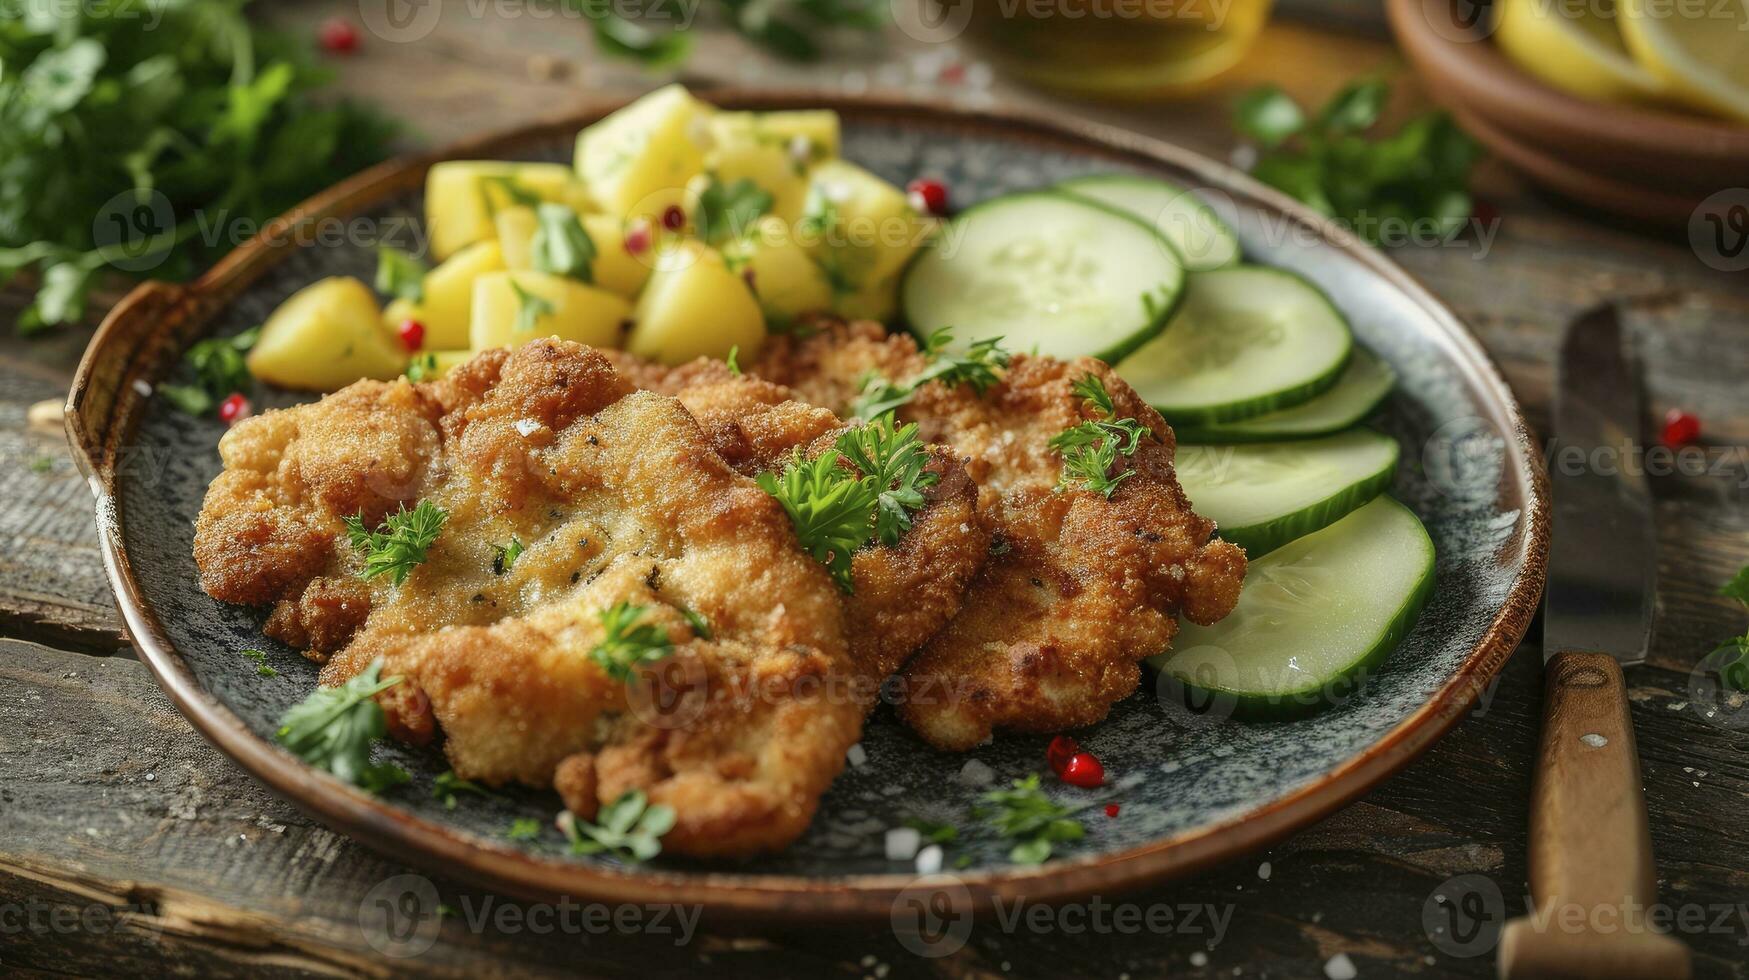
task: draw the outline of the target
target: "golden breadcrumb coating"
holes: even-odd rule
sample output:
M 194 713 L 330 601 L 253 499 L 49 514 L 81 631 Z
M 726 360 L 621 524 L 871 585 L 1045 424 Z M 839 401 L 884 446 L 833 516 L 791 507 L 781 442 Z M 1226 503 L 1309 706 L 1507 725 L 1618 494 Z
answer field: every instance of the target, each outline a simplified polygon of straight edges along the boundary
M 1214 523 L 1195 514 L 1174 476 L 1174 436 L 1164 420 L 1104 363 L 1087 357 L 1072 362 L 1017 354 L 1001 380 L 981 396 L 966 385 L 925 384 L 897 414 L 901 421 L 916 421 L 925 440 L 950 446 L 965 459 L 966 472 L 979 487 L 979 517 L 994 537 L 992 556 L 973 583 L 962 610 L 904 669 L 908 695 L 900 713 L 926 740 L 943 749 L 965 750 L 989 738 L 995 729 L 1050 733 L 1095 723 L 1139 685 L 1139 660 L 1169 648 L 1180 612 L 1195 623 L 1214 623 L 1232 610 L 1242 583 L 1246 560 L 1238 546 L 1213 538 Z M 795 390 L 810 403 L 844 414 L 871 375 L 906 383 L 928 363 L 909 336 L 888 334 L 876 323 L 831 326 L 808 337 L 776 337 L 746 371 Z M 1071 388 L 1074 381 L 1089 373 L 1102 379 L 1120 416 L 1139 420 L 1150 432 L 1128 465 L 1136 471 L 1109 499 L 1089 490 L 1056 491 L 1062 458 L 1047 446 L 1053 436 L 1093 415 Z
M 859 675 L 847 652 L 844 605 L 826 570 L 799 548 L 782 507 L 713 452 L 698 426 L 675 399 L 635 389 L 597 353 L 575 344 L 540 340 L 513 352 L 486 352 L 438 383 L 360 382 L 321 401 L 242 422 L 220 443 L 226 471 L 212 484 L 197 526 L 195 549 L 204 588 L 222 600 L 272 606 L 278 635 L 331 655 L 322 683 L 338 684 L 380 658 L 383 675 L 406 679 L 380 696 L 395 736 L 419 743 L 441 735 L 456 775 L 492 784 L 553 785 L 583 818 L 634 787 L 678 812 L 664 849 L 689 856 L 739 855 L 782 848 L 801 833 L 860 733 L 863 704 L 845 693 Z M 449 513 L 442 534 L 403 583 L 362 579 L 340 518 L 362 512 L 369 523 L 422 499 Z M 642 620 L 667 633 L 673 652 L 622 681 L 610 677 L 589 654 L 605 634 L 599 613 L 620 600 L 647 607 Z M 513 537 L 527 547 L 507 569 L 496 558 Z

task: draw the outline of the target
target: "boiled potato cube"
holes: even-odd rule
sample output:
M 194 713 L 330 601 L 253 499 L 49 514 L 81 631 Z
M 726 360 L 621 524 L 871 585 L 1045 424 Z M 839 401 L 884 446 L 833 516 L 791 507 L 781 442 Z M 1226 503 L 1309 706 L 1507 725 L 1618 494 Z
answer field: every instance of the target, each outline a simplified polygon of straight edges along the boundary
M 715 110 L 692 96 L 684 87 L 676 84 L 656 90 L 583 130 L 577 138 L 575 166 L 598 206 L 607 213 L 626 220 L 640 216 L 659 216 L 668 206 L 681 204 L 685 183 L 701 171 L 708 116 Z
M 627 340 L 627 349 L 633 354 L 674 366 L 700 356 L 723 359 L 737 345 L 742 359 L 755 357 L 767 334 L 759 304 L 742 276 L 730 270 L 720 254 L 699 242 L 688 239 L 662 252 L 634 312 L 635 324 Z
M 259 380 L 289 388 L 331 392 L 364 378 L 387 380 L 400 376 L 408 358 L 398 339 L 383 328 L 376 295 L 362 281 L 349 277 L 331 277 L 312 284 L 292 295 L 270 315 L 246 361 L 250 371 Z
M 571 168 L 555 163 L 519 163 L 500 161 L 446 161 L 433 165 L 426 176 L 425 213 L 432 257 L 442 261 L 469 244 L 495 237 L 493 218 L 497 210 L 515 204 L 514 193 L 520 191 L 544 200 L 570 204 L 582 210 L 587 208 L 589 197 Z
M 391 302 L 384 316 L 385 323 L 393 330 L 406 319 L 417 319 L 425 328 L 425 347 L 429 349 L 463 349 L 469 345 L 469 324 L 474 283 L 483 274 L 503 270 L 506 266 L 500 243 L 494 239 L 471 244 L 428 272 L 423 281 L 424 299 L 416 305 L 400 299 Z
M 722 185 L 731 185 L 744 178 L 773 197 L 768 212 L 790 223 L 800 218 L 806 198 L 808 187 L 804 169 L 797 166 L 788 153 L 780 147 L 749 142 L 740 142 L 720 146 L 707 154 L 705 167 Z
M 826 275 L 789 232 L 789 226 L 781 219 L 769 215 L 760 221 L 752 234 L 725 247 L 725 254 L 733 264 L 742 264 L 751 275 L 753 289 L 768 322 L 778 326 L 786 325 L 800 314 L 829 311 L 832 307 L 833 291 Z
M 840 121 L 836 112 L 829 110 L 806 110 L 801 111 L 747 112 L 719 112 L 710 120 L 709 131 L 714 145 L 719 148 L 735 144 L 754 143 L 779 147 L 805 167 L 838 156 L 840 143 Z
M 483 274 L 474 283 L 471 334 L 474 351 L 506 346 L 515 347 L 531 340 L 552 336 L 592 346 L 617 347 L 624 334 L 623 327 L 633 311 L 628 301 L 618 295 L 570 278 L 534 271 L 503 272 Z
M 621 220 L 606 214 L 581 215 L 582 226 L 597 250 L 590 267 L 593 284 L 628 298 L 635 296 L 649 276 L 651 259 L 647 255 L 641 258 L 630 253 L 625 246 L 625 231 Z M 497 217 L 498 241 L 503 250 L 505 266 L 512 270 L 533 269 L 532 242 L 539 223 L 533 208 L 509 208 L 499 212 Z
M 854 165 L 840 160 L 828 160 L 812 170 L 806 212 L 797 229 L 814 258 L 854 290 L 861 290 L 896 274 L 928 236 L 931 225 L 911 207 L 903 190 Z

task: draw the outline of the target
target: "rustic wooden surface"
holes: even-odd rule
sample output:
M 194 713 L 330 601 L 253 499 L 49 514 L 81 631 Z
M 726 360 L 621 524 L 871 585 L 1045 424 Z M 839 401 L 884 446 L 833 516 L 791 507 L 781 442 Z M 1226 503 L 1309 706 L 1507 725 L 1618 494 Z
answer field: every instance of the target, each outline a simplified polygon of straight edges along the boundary
M 1479 710 L 1411 768 L 1352 806 L 1267 852 L 1125 901 L 1208 905 L 1231 918 L 1222 936 L 1038 933 L 979 922 L 965 948 L 943 960 L 914 957 L 886 930 L 769 929 L 707 921 L 685 946 L 663 936 L 547 934 L 470 922 L 484 903 L 523 908 L 433 876 L 446 915 L 430 949 L 415 959 L 385 959 L 361 919 L 378 884 L 409 869 L 329 831 L 269 794 L 192 732 L 127 649 L 99 567 L 88 494 L 55 430 L 30 426 L 29 406 L 62 394 L 88 330 L 26 343 L 0 330 L 0 613 L 0 705 L 0 971 L 99 974 L 178 972 L 260 976 L 428 972 L 666 976 L 714 970 L 740 976 L 1320 976 L 1343 953 L 1363 977 L 1408 973 L 1427 977 L 1492 975 L 1492 956 L 1449 956 L 1422 923 L 1428 896 L 1454 875 L 1483 875 L 1505 892 L 1505 914 L 1523 912 L 1525 828 L 1542 677 L 1536 629 Z M 1749 967 L 1749 741 L 1749 734 L 1707 721 L 1689 693 L 1689 671 L 1716 640 L 1742 630 L 1742 613 L 1713 592 L 1749 555 L 1748 464 L 1735 447 L 1749 442 L 1749 293 L 1744 276 L 1710 271 L 1679 241 L 1599 225 L 1534 195 L 1508 172 L 1485 166 L 1478 189 L 1500 216 L 1490 247 L 1397 249 L 1394 257 L 1455 307 L 1495 354 L 1538 425 L 1544 422 L 1559 325 L 1598 299 L 1629 298 L 1657 418 L 1670 405 L 1700 414 L 1723 469 L 1711 475 L 1659 478 L 1660 614 L 1650 664 L 1628 672 L 1664 902 L 1704 909 L 1708 927 L 1687 934 L 1699 976 L 1742 976 Z M 646 88 L 653 79 L 595 61 L 576 24 L 524 16 L 473 18 L 494 4 L 452 5 L 431 37 L 401 46 L 367 38 L 359 56 L 337 63 L 342 86 L 414 121 L 427 145 L 553 113 L 594 94 Z M 1265 79 L 1315 102 L 1352 75 L 1379 70 L 1399 79 L 1399 112 L 1421 103 L 1397 56 L 1381 39 L 1277 23 L 1236 76 L 1194 102 L 1132 109 L 1074 106 L 998 83 L 988 92 L 921 79 L 943 54 L 904 44 L 837 62 L 832 72 L 773 66 L 729 38 L 707 37 L 686 73 L 693 84 L 791 84 L 909 91 L 920 98 L 1042 106 L 1104 119 L 1224 157 L 1233 146 L 1225 118 L 1234 93 Z M 271 18 L 300 31 L 350 3 L 276 4 Z M 17 312 L 16 296 L 0 298 L 0 325 Z

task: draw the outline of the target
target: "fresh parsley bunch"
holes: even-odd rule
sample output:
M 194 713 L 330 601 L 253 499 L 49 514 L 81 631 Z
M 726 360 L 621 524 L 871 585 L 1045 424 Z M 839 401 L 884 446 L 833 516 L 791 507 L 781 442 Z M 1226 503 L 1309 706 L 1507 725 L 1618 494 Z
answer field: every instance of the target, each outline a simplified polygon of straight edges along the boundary
M 283 715 L 277 737 L 286 748 L 304 760 L 370 792 L 378 792 L 409 781 L 408 773 L 393 764 L 372 765 L 369 758 L 372 745 L 386 734 L 386 718 L 373 696 L 402 682 L 399 676 L 378 680 L 382 663 L 378 660 L 339 687 L 319 687 Z
M 1071 818 L 1075 810 L 1052 802 L 1041 790 L 1039 776 L 1034 774 L 1024 779 L 1014 780 L 1010 789 L 993 790 L 983 795 L 983 805 L 973 812 L 981 818 L 999 835 L 1017 841 L 1010 852 L 1010 860 L 1017 864 L 1037 865 L 1048 859 L 1057 843 L 1081 839 L 1085 832 L 1082 823 Z
M 1368 137 L 1388 101 L 1389 85 L 1381 80 L 1367 78 L 1344 87 L 1314 116 L 1278 88 L 1270 85 L 1248 91 L 1238 103 L 1234 126 L 1262 149 L 1251 174 L 1333 218 L 1340 219 L 1367 241 L 1377 244 L 1385 226 L 1432 222 L 1441 236 L 1456 234 L 1474 211 L 1467 187 L 1469 174 L 1480 153 L 1478 145 L 1443 112 L 1430 112 L 1409 121 L 1394 134 Z
M 0 1 L 0 285 L 26 269 L 36 272 L 36 293 L 17 324 L 26 333 L 81 319 L 90 287 L 107 270 L 185 279 L 233 247 L 232 222 L 262 223 L 336 180 L 386 157 L 392 129 L 380 116 L 347 104 L 320 104 L 312 97 L 328 78 L 312 66 L 306 43 L 255 31 L 242 14 L 247 0 L 202 0 L 60 3 L 31 0 Z
M 158 386 L 157 392 L 179 410 L 190 415 L 204 415 L 213 410 L 214 406 L 234 392 L 248 392 L 253 386 L 253 377 L 247 369 L 245 354 L 255 345 L 260 333 L 259 325 L 229 337 L 213 337 L 195 343 L 184 356 L 184 362 L 194 374 L 195 383 L 187 385 L 165 383 Z

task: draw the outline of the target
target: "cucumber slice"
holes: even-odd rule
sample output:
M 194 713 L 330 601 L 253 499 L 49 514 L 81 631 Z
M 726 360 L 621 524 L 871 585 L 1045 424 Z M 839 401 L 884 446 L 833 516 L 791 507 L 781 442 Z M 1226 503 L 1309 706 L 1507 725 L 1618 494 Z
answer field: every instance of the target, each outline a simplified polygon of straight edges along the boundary
M 1301 538 L 1251 563 L 1237 608 L 1213 627 L 1183 626 L 1172 649 L 1149 661 L 1177 683 L 1206 692 L 1199 700 L 1228 706 L 1233 713 L 1256 717 L 1295 716 L 1348 699 L 1365 686 L 1367 674 L 1391 652 L 1412 627 L 1433 587 L 1435 574 L 1434 547 L 1425 530 L 1412 511 L 1388 497 L 1379 497 L 1329 527 Z
M 1001 196 L 971 208 L 951 219 L 907 268 L 900 297 L 909 327 L 922 338 L 943 327 L 952 327 L 958 345 L 1000 336 L 1006 348 L 1066 358 L 1088 355 L 1114 362 L 1161 331 L 1183 291 L 1185 273 L 1170 245 L 1139 219 L 1095 202 L 1049 190 Z
M 1397 441 L 1370 430 L 1357 429 L 1314 440 L 1233 445 L 1199 445 L 1180 448 L 1176 462 L 1177 477 L 1197 512 L 1218 522 L 1220 536 L 1243 547 L 1251 558 L 1260 557 L 1300 537 L 1322 529 L 1379 495 L 1391 480 L 1399 454 Z
M 1151 226 L 1172 244 L 1187 271 L 1200 272 L 1231 265 L 1240 261 L 1241 251 L 1236 234 L 1194 193 L 1174 184 L 1153 178 L 1119 174 L 1102 174 L 1070 179 L 1055 185 L 1058 189 L 1086 197 L 1131 213 Z
M 1200 273 L 1190 278 L 1183 302 L 1164 332 L 1116 365 L 1118 373 L 1173 424 L 1203 425 L 1239 420 L 1303 403 L 1334 386 L 1354 346 L 1348 324 L 1325 296 L 1305 280 L 1284 270 L 1255 266 L 1240 266 Z
M 1334 433 L 1348 428 L 1369 416 L 1392 390 L 1397 379 L 1391 368 L 1373 354 L 1357 346 L 1347 366 L 1330 390 L 1300 405 L 1233 422 L 1197 427 L 1186 426 L 1174 427 L 1179 443 L 1231 443 L 1304 438 Z

